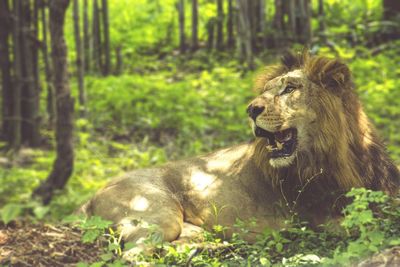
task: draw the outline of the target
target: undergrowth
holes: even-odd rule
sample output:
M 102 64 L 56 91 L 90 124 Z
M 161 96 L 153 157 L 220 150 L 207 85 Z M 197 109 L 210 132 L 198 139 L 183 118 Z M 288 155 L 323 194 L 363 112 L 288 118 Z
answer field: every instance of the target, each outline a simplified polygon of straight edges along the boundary
M 206 66 L 202 58 L 194 58 L 195 64 L 190 64 L 194 69 L 179 68 L 172 57 L 171 62 L 158 63 L 151 69 L 138 70 L 118 77 L 90 77 L 86 78 L 88 94 L 88 118 L 77 120 L 75 131 L 75 161 L 74 172 L 65 189 L 57 194 L 50 205 L 46 207 L 30 199 L 31 192 L 48 174 L 54 158 L 53 150 L 33 150 L 23 149 L 20 155 L 10 158 L 6 155 L 1 156 L 0 180 L 0 219 L 6 223 L 24 216 L 35 220 L 58 221 L 72 212 L 98 189 L 113 177 L 132 169 L 162 164 L 167 161 L 191 156 L 250 139 L 251 135 L 245 112 L 246 105 L 253 94 L 251 87 L 255 72 L 243 72 L 236 61 L 219 62 L 212 58 L 207 58 Z M 279 231 L 266 231 L 255 244 L 251 245 L 242 240 L 239 233 L 229 242 L 217 238 L 220 227 L 215 227 L 214 232 L 207 234 L 207 244 L 218 249 L 184 248 L 182 252 L 169 244 L 160 244 L 159 253 L 154 257 L 145 259 L 153 263 L 169 265 L 173 264 L 184 265 L 188 263 L 199 266 L 262 265 L 292 266 L 307 265 L 341 265 L 387 247 L 399 244 L 399 212 L 392 200 L 379 193 L 357 188 L 348 194 L 356 200 L 344 210 L 343 231 L 329 231 L 329 225 L 323 230 L 310 229 L 306 224 L 288 223 L 286 228 Z M 339 49 L 335 52 L 348 63 L 354 74 L 354 80 L 365 109 L 387 143 L 392 158 L 398 162 L 400 158 L 399 109 L 397 101 L 400 97 L 399 60 L 399 51 L 386 51 L 375 56 L 362 49 Z M 118 233 L 108 231 L 109 243 L 105 257 L 102 262 L 119 264 L 123 261 L 118 256 L 127 246 L 120 246 Z M 92 228 L 97 229 L 96 233 L 102 236 L 105 226 L 93 222 Z M 54 146 L 54 135 L 43 129 L 43 133 Z M 333 52 L 322 47 L 320 53 L 333 56 Z M 274 61 L 263 62 L 270 65 Z

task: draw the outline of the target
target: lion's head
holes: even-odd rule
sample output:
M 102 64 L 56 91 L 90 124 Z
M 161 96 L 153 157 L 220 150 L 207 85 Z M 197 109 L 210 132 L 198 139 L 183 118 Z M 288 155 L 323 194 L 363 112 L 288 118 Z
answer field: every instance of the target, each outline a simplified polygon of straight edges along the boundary
M 257 78 L 256 89 L 260 93 L 248 106 L 248 111 L 253 131 L 256 137 L 257 161 L 266 174 L 274 179 L 279 179 L 283 176 L 297 176 L 296 180 L 305 181 L 318 174 L 325 184 L 335 184 L 339 188 L 348 190 L 352 187 L 364 186 L 389 192 L 393 192 L 397 186 L 400 174 L 388 157 L 372 126 L 366 116 L 354 89 L 349 68 L 339 60 L 324 57 L 310 56 L 307 52 L 297 55 L 289 54 L 283 57 L 282 64 L 268 68 Z

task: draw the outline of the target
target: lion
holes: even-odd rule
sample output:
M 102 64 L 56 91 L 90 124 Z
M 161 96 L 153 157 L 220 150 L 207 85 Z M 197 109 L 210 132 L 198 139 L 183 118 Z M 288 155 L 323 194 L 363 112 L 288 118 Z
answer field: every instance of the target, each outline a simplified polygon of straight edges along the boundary
M 216 151 L 207 155 L 170 163 L 160 167 L 136 170 L 110 182 L 82 207 L 80 211 L 88 215 L 96 215 L 112 221 L 120 226 L 123 239 L 140 245 L 149 233 L 149 225 L 155 225 L 163 240 L 168 242 L 194 237 L 202 229 L 211 229 L 216 224 L 227 227 L 225 234 L 227 238 L 235 231 L 234 225 L 237 219 L 247 221 L 255 218 L 257 223 L 244 238 L 250 242 L 266 228 L 279 229 L 293 213 L 315 226 L 340 215 L 345 201 L 344 194 L 353 187 L 364 187 L 385 192 L 392 196 L 399 189 L 400 173 L 388 155 L 374 128 L 368 119 L 356 94 L 349 69 L 341 60 L 303 54 L 285 54 L 280 64 L 266 68 L 256 79 L 255 90 L 259 93 L 249 104 L 247 111 L 255 138 L 251 141 Z

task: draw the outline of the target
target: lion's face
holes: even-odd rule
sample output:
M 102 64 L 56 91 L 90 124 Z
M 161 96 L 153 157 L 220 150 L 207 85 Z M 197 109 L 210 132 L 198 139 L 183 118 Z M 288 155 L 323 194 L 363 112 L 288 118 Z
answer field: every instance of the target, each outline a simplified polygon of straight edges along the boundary
M 308 150 L 315 126 L 317 116 L 317 112 L 312 108 L 313 98 L 316 95 L 317 89 L 315 84 L 308 80 L 302 70 L 298 69 L 274 78 L 266 83 L 260 95 L 255 98 L 250 104 L 247 111 L 249 115 L 253 131 L 256 137 L 261 138 L 265 138 L 266 144 L 266 148 L 269 152 L 269 163 L 276 168 L 288 166 L 293 162 L 299 152 L 305 152 Z

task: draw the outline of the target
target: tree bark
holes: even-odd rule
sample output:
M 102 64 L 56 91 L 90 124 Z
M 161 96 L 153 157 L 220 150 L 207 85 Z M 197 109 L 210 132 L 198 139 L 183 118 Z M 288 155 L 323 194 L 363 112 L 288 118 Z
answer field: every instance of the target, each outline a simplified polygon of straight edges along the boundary
M 260 32 L 262 44 L 262 48 L 265 49 L 267 48 L 267 44 L 266 27 L 266 11 L 265 13 L 266 5 L 265 0 L 260 0 L 260 11 L 259 9 L 260 15 L 260 22 L 259 20 L 260 28 Z
M 211 18 L 207 23 L 206 27 L 207 29 L 207 33 L 208 37 L 207 42 L 207 48 L 210 52 L 213 49 L 214 45 L 214 40 L 215 22 L 215 18 Z
M 283 43 L 283 5 L 282 0 L 275 0 L 275 7 L 274 26 L 275 30 L 274 32 L 275 34 L 274 39 L 275 43 L 275 47 L 282 47 Z
M 184 0 L 179 0 L 178 4 L 179 22 L 179 33 L 180 47 L 180 51 L 181 53 L 185 53 L 186 49 L 185 24 L 185 13 Z
M 321 37 L 321 41 L 324 43 L 328 42 L 327 41 L 326 31 L 325 16 L 324 5 L 324 1 L 322 0 L 318 0 L 318 16 L 319 30 L 319 34 Z
M 398 0 L 383 0 L 383 19 L 386 20 L 392 20 L 396 18 L 396 16 L 400 14 L 400 1 Z
M 292 39 L 291 41 L 293 42 L 297 42 L 298 38 L 297 33 L 297 28 L 296 9 L 296 0 L 288 0 L 288 19 L 289 29 L 290 35 Z
M 14 75 L 13 88 L 12 101 L 13 99 L 12 108 L 12 114 L 10 122 L 10 134 L 12 138 L 10 145 L 10 148 L 15 151 L 20 149 L 22 139 L 21 134 L 21 123 L 22 119 L 21 114 L 21 102 L 22 80 L 21 48 L 21 23 L 20 19 L 21 15 L 21 0 L 15 0 L 13 8 L 14 17 L 13 30 L 14 58 Z
M 2 88 L 2 129 L 3 137 L 7 144 L 11 143 L 13 137 L 11 133 L 12 116 L 13 108 L 13 93 L 11 73 L 11 67 L 9 44 L 9 36 L 11 33 L 11 15 L 8 0 L 0 0 L 0 25 L 3 25 L 0 28 L 0 63 L 2 82 L 1 86 Z
M 103 48 L 104 54 L 104 60 L 103 75 L 107 76 L 108 75 L 110 74 L 110 67 L 111 63 L 110 58 L 110 44 L 109 29 L 109 25 L 108 4 L 108 0 L 102 0 L 102 16 L 104 39 L 104 50 Z
M 20 37 L 21 41 L 21 66 L 23 78 L 22 81 L 21 104 L 22 123 L 21 127 L 22 133 L 22 143 L 34 147 L 38 146 L 40 143 L 39 126 L 40 122 L 39 113 L 39 91 L 36 87 L 34 73 L 34 55 L 33 51 L 38 48 L 33 41 L 32 21 L 30 1 L 21 1 L 20 25 L 21 29 L 21 33 Z
M 84 63 L 85 71 L 88 72 L 90 71 L 90 45 L 89 26 L 88 7 L 88 0 L 84 0 L 83 5 L 83 32 L 84 52 Z
M 234 26 L 233 28 L 234 22 L 234 13 L 233 0 L 228 0 L 228 9 L 227 28 L 227 44 L 228 48 L 233 48 L 235 43 L 234 36 Z
M 79 99 L 80 113 L 81 117 L 85 117 L 86 113 L 86 98 L 84 84 L 84 75 L 83 54 L 83 50 L 80 31 L 80 23 L 79 8 L 79 4 L 78 0 L 73 0 L 73 10 L 74 32 L 75 37 L 76 59 L 76 70 L 78 81 Z
M 116 49 L 116 67 L 115 74 L 119 75 L 120 73 L 121 75 L 122 70 L 123 62 L 121 50 L 122 50 L 121 46 L 117 46 Z
M 243 53 L 243 56 L 250 70 L 254 68 L 254 60 L 252 51 L 251 36 L 250 31 L 249 12 L 249 8 L 248 1 L 246 0 L 237 0 L 238 14 L 238 35 L 242 44 L 241 47 L 240 52 Z
M 53 129 L 55 125 L 55 114 L 56 110 L 55 101 L 54 90 L 52 82 L 52 74 L 49 60 L 48 43 L 48 27 L 46 7 L 48 6 L 43 6 L 41 10 L 42 32 L 42 50 L 43 60 L 45 72 L 45 76 L 47 88 L 47 111 L 49 118 L 48 123 L 50 129 Z
M 312 37 L 311 24 L 311 5 L 310 0 L 299 0 L 298 4 L 299 16 L 299 23 L 297 23 L 297 32 L 298 40 L 303 44 L 307 45 L 311 44 Z
M 217 45 L 217 50 L 221 51 L 223 48 L 223 41 L 224 43 L 223 36 L 223 23 L 224 19 L 223 4 L 223 0 L 217 0 L 217 40 L 216 47 Z
M 93 42 L 93 46 L 92 44 L 93 50 L 92 49 L 93 54 L 92 57 L 94 61 L 94 65 L 93 69 L 96 71 L 100 71 L 102 68 L 102 57 L 101 44 L 100 25 L 100 21 L 99 12 L 100 12 L 98 4 L 98 0 L 94 0 L 93 3 L 93 15 L 92 24 L 93 28 L 92 32 L 93 36 L 92 40 Z
M 70 90 L 68 78 L 67 57 L 67 49 L 64 38 L 64 30 L 65 14 L 70 0 L 50 0 L 50 28 L 53 66 L 54 70 L 54 86 L 56 90 L 56 103 L 57 107 L 56 130 L 57 155 L 51 172 L 45 181 L 34 191 L 33 196 L 41 198 L 44 204 L 48 204 L 50 202 L 55 190 L 59 190 L 63 188 L 72 173 L 73 167 L 73 112 L 74 102 L 70 94 Z
M 198 0 L 192 0 L 192 51 L 194 51 L 198 49 Z

